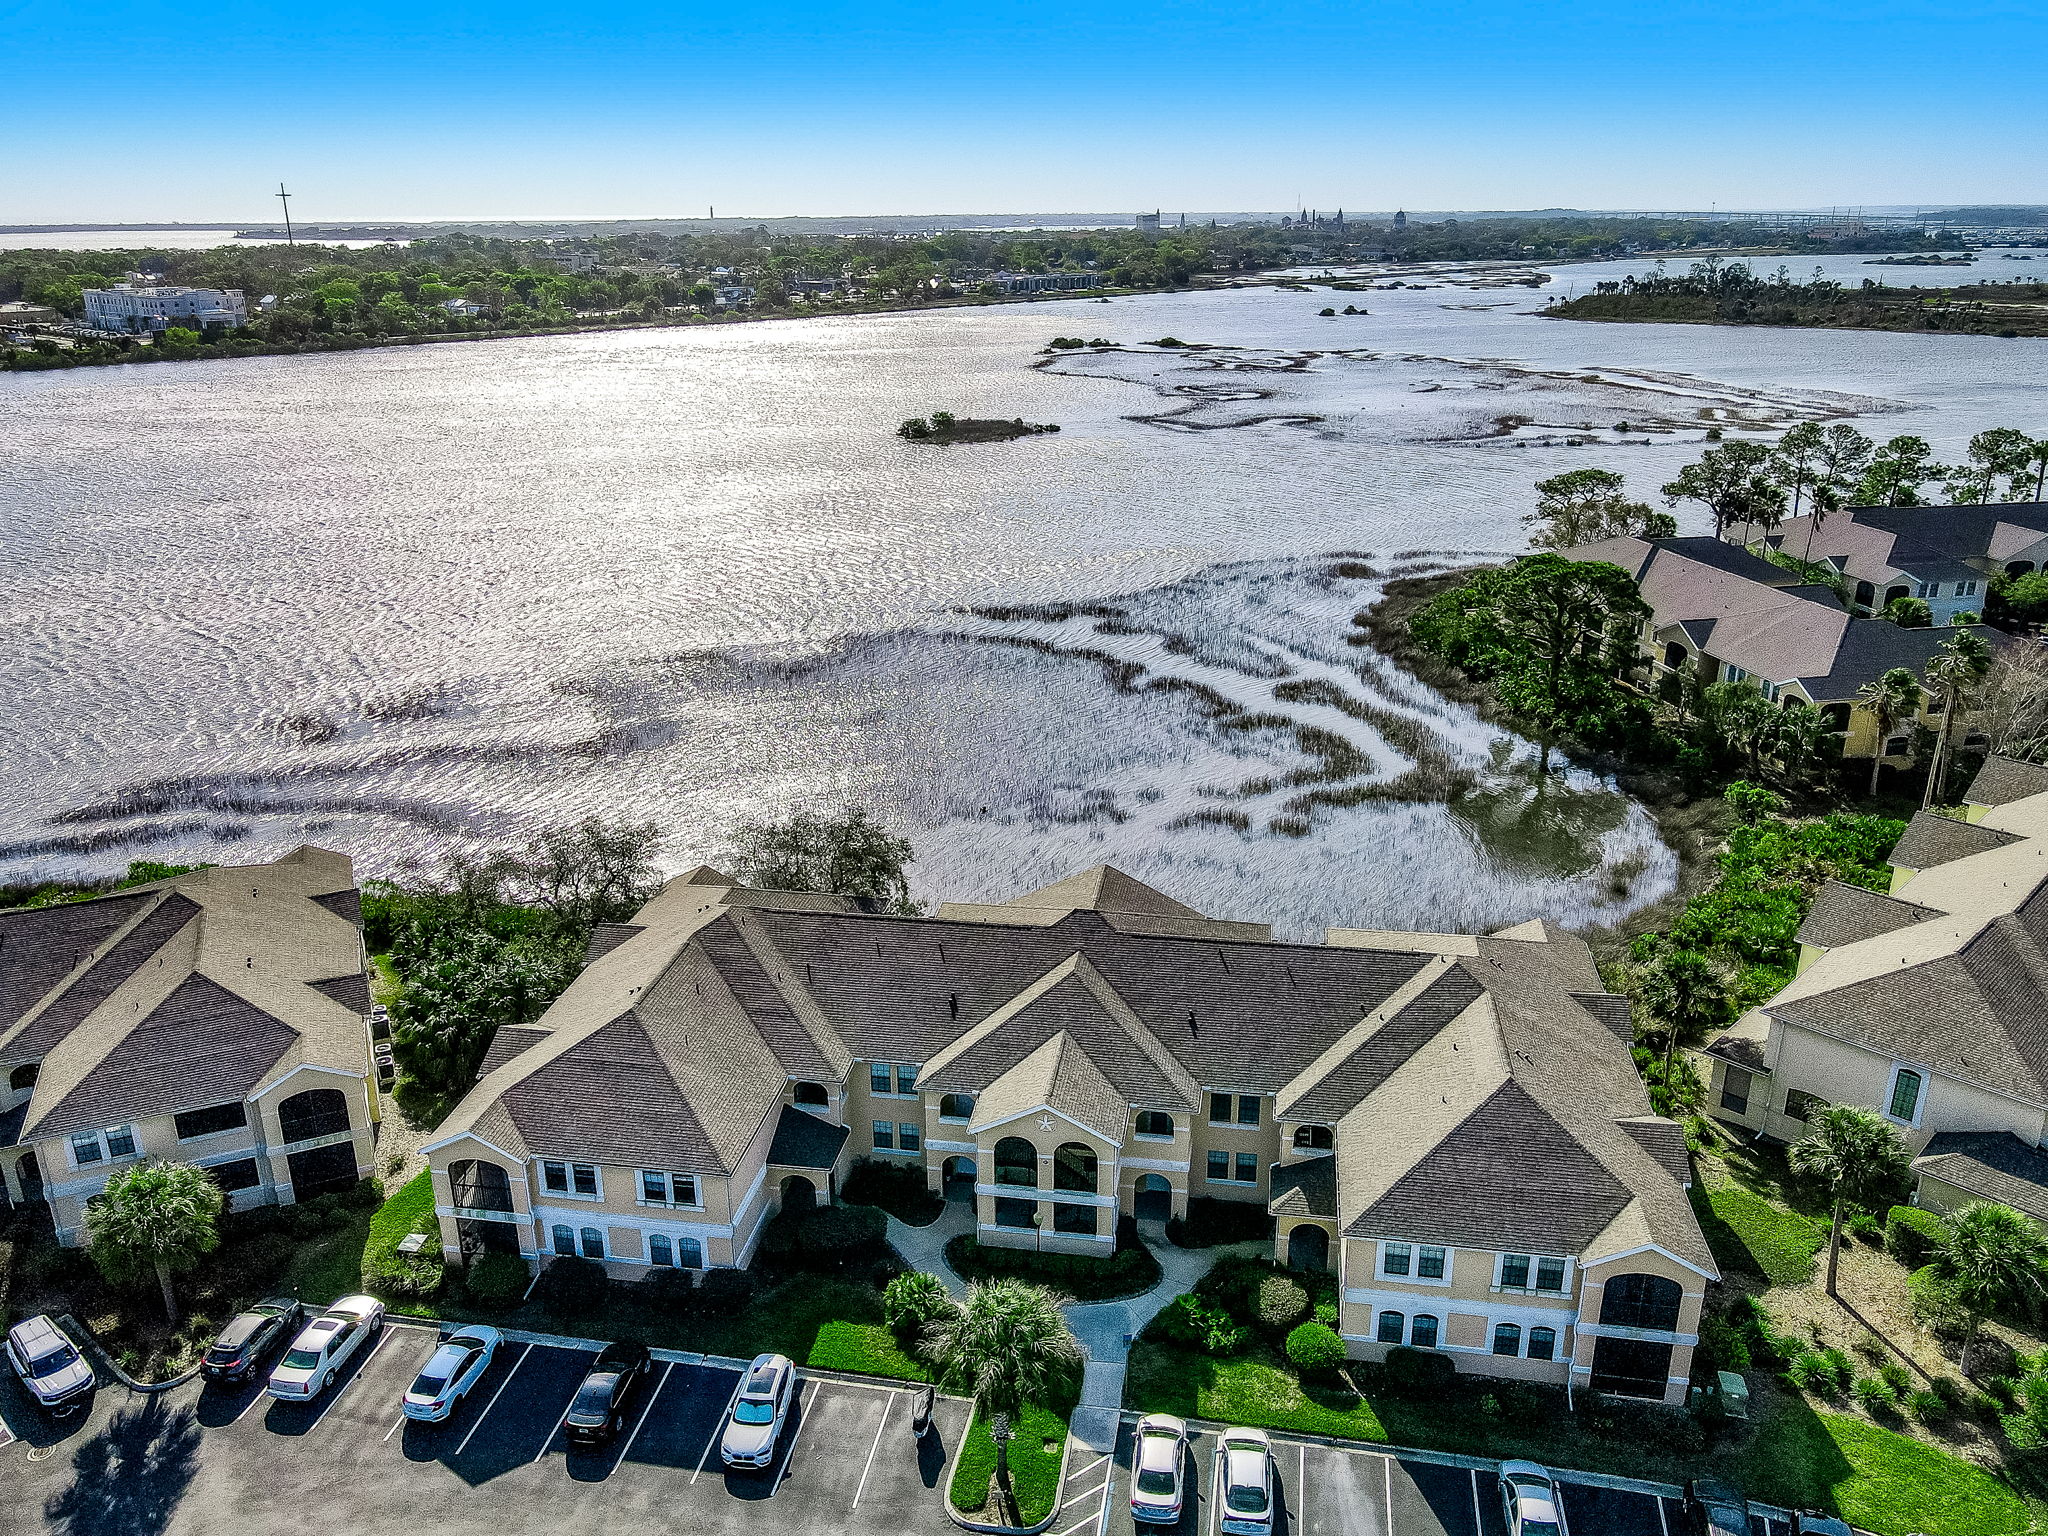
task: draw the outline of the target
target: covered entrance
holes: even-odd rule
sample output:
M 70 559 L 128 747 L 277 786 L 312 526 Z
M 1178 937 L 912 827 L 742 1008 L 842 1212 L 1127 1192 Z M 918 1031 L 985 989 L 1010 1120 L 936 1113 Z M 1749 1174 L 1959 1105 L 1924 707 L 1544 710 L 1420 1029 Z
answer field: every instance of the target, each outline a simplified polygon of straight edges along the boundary
M 1673 1345 L 1669 1344 L 1603 1336 L 1595 1341 L 1590 1384 L 1593 1390 L 1625 1396 L 1663 1400 L 1667 1394 Z
M 352 1188 L 357 1181 L 356 1150 L 352 1139 L 288 1155 L 287 1165 L 295 1200 L 302 1202 L 321 1194 Z
M 942 1165 L 942 1193 L 946 1199 L 969 1202 L 974 1201 L 978 1167 L 972 1158 L 955 1155 L 947 1157 Z
M 1319 1225 L 1303 1224 L 1291 1228 L 1287 1241 L 1287 1264 L 1290 1269 L 1301 1271 L 1320 1271 L 1328 1268 L 1329 1246 L 1329 1233 Z
M 785 1212 L 792 1211 L 808 1211 L 816 1207 L 817 1201 L 816 1185 L 808 1178 L 800 1175 L 793 1175 L 783 1180 L 780 1192 L 780 1209 Z
M 1168 1220 L 1172 1214 L 1172 1190 L 1169 1181 L 1163 1175 L 1148 1173 L 1139 1175 L 1134 1187 L 1134 1215 L 1141 1220 Z

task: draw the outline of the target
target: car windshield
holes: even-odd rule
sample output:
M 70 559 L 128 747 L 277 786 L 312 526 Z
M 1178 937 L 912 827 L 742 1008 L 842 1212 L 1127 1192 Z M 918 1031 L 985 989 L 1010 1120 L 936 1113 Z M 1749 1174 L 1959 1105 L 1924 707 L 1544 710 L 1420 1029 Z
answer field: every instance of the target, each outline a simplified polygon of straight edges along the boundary
M 42 1354 L 32 1357 L 30 1361 L 30 1368 L 33 1374 L 47 1374 L 71 1365 L 79 1358 L 76 1351 L 68 1344 L 59 1343 Z
M 428 1367 L 423 1370 L 416 1379 L 411 1390 L 413 1395 L 424 1396 L 435 1396 L 446 1386 L 449 1378 L 444 1374 L 437 1374 L 434 1362 L 430 1362 Z
M 1226 1500 L 1227 1506 L 1233 1513 L 1258 1515 L 1266 1512 L 1268 1502 L 1267 1494 L 1261 1486 L 1249 1484 L 1234 1484 L 1229 1487 Z
M 774 1417 L 774 1406 L 772 1400 L 743 1398 L 736 1403 L 733 1413 L 734 1420 L 742 1424 L 755 1425 L 768 1424 Z
M 1176 1479 L 1171 1471 L 1146 1469 L 1140 1471 L 1136 1480 L 1137 1491 L 1143 1494 L 1163 1495 L 1173 1493 Z
M 310 1370 L 319 1366 L 323 1353 L 317 1349 L 294 1348 L 286 1353 L 281 1363 L 283 1368 L 297 1370 Z
M 1561 1536 L 1560 1527 L 1551 1519 L 1531 1519 L 1525 1518 L 1521 1523 L 1520 1529 L 1523 1536 Z

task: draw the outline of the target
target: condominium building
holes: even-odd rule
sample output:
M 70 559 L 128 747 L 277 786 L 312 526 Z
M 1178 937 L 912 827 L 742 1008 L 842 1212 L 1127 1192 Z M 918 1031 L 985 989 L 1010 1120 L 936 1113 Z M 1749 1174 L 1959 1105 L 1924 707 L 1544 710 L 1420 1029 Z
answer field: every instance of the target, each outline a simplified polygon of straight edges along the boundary
M 124 281 L 109 288 L 84 290 L 86 324 L 97 329 L 130 333 L 154 333 L 181 322 L 197 329 L 209 326 L 240 327 L 248 322 L 242 290 L 218 290 Z
M 971 1206 L 982 1242 L 1107 1257 L 1122 1215 L 1144 1224 L 1187 1213 L 1193 1199 L 1245 1202 L 1271 1219 L 1275 1258 L 1340 1274 L 1340 1330 L 1361 1359 L 1403 1344 L 1448 1352 L 1461 1369 L 1682 1402 L 1705 1286 L 1717 1273 L 1688 1201 L 1689 1164 L 1681 1128 L 1654 1114 L 1630 1058 L 1627 1002 L 1604 993 L 1584 942 L 1539 922 L 1484 936 L 1335 930 L 1320 944 L 1278 943 L 1264 924 L 1214 920 L 1112 869 L 1104 866 L 999 904 L 947 904 L 932 918 L 874 914 L 841 897 L 747 889 L 706 868 L 673 880 L 628 923 L 598 930 L 586 969 L 537 1023 L 498 1031 L 477 1084 L 427 1145 L 445 1254 L 582 1255 L 629 1279 L 661 1267 L 745 1266 L 775 1212 L 833 1198 L 856 1156 L 916 1168 L 933 1189 Z

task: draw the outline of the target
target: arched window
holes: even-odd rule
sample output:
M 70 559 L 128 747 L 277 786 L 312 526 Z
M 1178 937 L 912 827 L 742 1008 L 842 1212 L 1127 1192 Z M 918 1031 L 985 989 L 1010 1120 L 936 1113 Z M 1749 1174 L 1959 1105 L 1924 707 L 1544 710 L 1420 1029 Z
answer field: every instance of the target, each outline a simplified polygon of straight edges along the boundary
M 1501 1323 L 1496 1326 L 1493 1336 L 1492 1353 L 1498 1356 L 1519 1356 L 1521 1349 L 1521 1330 L 1519 1326 L 1511 1323 Z
M 30 1063 L 13 1069 L 10 1075 L 9 1084 L 10 1091 L 19 1091 L 33 1087 L 37 1080 L 40 1064 Z
M 1922 1074 L 1911 1069 L 1902 1067 L 1896 1070 L 1889 1105 L 1889 1113 L 1892 1119 L 1910 1123 L 1917 1118 L 1923 1081 Z
M 1333 1134 L 1330 1127 L 1322 1125 L 1303 1125 L 1296 1128 L 1293 1139 L 1293 1147 L 1299 1151 L 1327 1151 L 1333 1149 Z
M 600 1261 L 605 1258 L 604 1239 L 600 1230 L 593 1227 L 586 1227 L 581 1230 L 582 1257 Z
M 1377 1340 L 1382 1343 L 1395 1344 L 1401 1343 L 1405 1328 L 1405 1315 L 1395 1311 L 1387 1310 L 1379 1313 L 1377 1327 Z
M 704 1267 L 701 1244 L 697 1239 L 686 1237 L 677 1239 L 678 1266 L 685 1269 L 700 1269 Z
M 1678 1324 L 1682 1288 L 1675 1281 L 1657 1275 L 1636 1273 L 1610 1277 L 1604 1284 L 1599 1322 L 1603 1325 L 1659 1330 L 1675 1330 Z
M 1688 654 L 1686 647 L 1676 641 L 1666 644 L 1664 651 L 1664 664 L 1667 668 L 1675 671 L 1681 669 L 1687 664 Z
M 666 1235 L 657 1233 L 649 1236 L 649 1263 L 656 1266 L 674 1266 L 674 1259 L 671 1241 Z
M 1038 1163 L 1036 1147 L 1029 1141 L 1019 1137 L 1005 1137 L 998 1142 L 994 1150 L 994 1180 L 997 1184 L 1036 1188 L 1038 1181 Z
M 449 1176 L 454 1205 L 465 1209 L 509 1213 L 514 1211 L 509 1172 L 497 1164 L 479 1160 L 461 1160 L 450 1165 Z
M 2031 573 L 2034 565 L 2031 561 L 2020 560 L 2011 562 L 2006 565 L 2006 574 L 2011 577 L 2017 577 Z
M 1412 1319 L 1410 1327 L 1410 1345 L 1419 1348 L 1435 1348 L 1437 1344 L 1439 1320 L 1435 1316 L 1427 1314 L 1418 1314 Z
M 794 1084 L 793 1093 L 793 1102 L 799 1106 L 826 1108 L 829 1103 L 829 1096 L 824 1084 L 808 1081 L 799 1081 Z
M 1054 1189 L 1063 1191 L 1091 1193 L 1097 1192 L 1098 1182 L 1097 1155 L 1093 1149 L 1083 1144 L 1067 1143 L 1057 1149 L 1054 1156 Z
M 1853 594 L 1853 600 L 1856 605 L 1868 608 L 1875 604 L 1876 591 L 1874 584 L 1866 580 L 1856 582 Z
M 1143 1111 L 1137 1115 L 1135 1125 L 1136 1135 L 1169 1138 L 1176 1134 L 1174 1118 L 1169 1114 L 1156 1111 Z
M 294 1143 L 320 1136 L 338 1133 L 349 1129 L 347 1099 L 341 1091 L 329 1087 L 305 1090 L 286 1099 L 279 1106 L 278 1115 L 281 1138 L 286 1143 Z
M 966 1120 L 971 1118 L 974 1101 L 973 1095 L 961 1093 L 948 1093 L 941 1096 L 939 1112 L 941 1118 L 951 1120 Z
M 573 1256 L 576 1251 L 576 1242 L 574 1230 L 568 1225 L 557 1224 L 552 1227 L 552 1240 L 554 1252 L 558 1255 Z
M 1549 1361 L 1555 1358 L 1556 1331 L 1547 1327 L 1535 1327 L 1530 1330 L 1527 1355 L 1529 1359 Z

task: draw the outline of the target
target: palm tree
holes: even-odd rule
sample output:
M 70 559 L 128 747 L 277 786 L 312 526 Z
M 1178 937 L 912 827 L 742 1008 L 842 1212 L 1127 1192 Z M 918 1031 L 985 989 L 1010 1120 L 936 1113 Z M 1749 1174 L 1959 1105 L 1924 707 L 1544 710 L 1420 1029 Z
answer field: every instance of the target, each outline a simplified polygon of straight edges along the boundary
M 1875 681 L 1864 685 L 1858 692 L 1859 703 L 1872 715 L 1877 727 L 1877 737 L 1869 794 L 1874 798 L 1878 792 L 1885 743 L 1896 728 L 1916 717 L 1921 706 L 1922 695 L 1919 679 L 1909 668 L 1891 668 Z
M 1971 1318 L 1958 1365 L 1967 1374 L 1970 1353 L 1985 1318 L 1994 1312 L 2040 1301 L 2048 1292 L 2048 1236 L 2036 1222 L 2010 1207 L 1980 1201 L 1944 1215 L 1931 1259 L 1937 1272 Z
M 975 1283 L 966 1299 L 926 1325 L 922 1348 L 942 1384 L 971 1394 L 977 1410 L 988 1418 L 997 1453 L 996 1480 L 1005 1497 L 1011 1492 L 1007 1451 L 1010 1426 L 1028 1402 L 1042 1402 L 1086 1357 L 1061 1312 L 1061 1299 L 1046 1289 L 1009 1277 Z
M 1831 1194 L 1832 1214 L 1826 1287 L 1828 1295 L 1835 1295 L 1842 1228 L 1848 1205 L 1903 1179 L 1911 1159 L 1895 1128 L 1873 1111 L 1854 1106 L 1834 1105 L 1814 1113 L 1804 1136 L 1790 1148 L 1790 1164 L 1797 1171 L 1824 1183 Z
M 1992 653 L 1988 643 L 1969 630 L 1960 630 L 1942 645 L 1927 669 L 1928 688 L 1942 701 L 1943 718 L 1923 798 L 1923 809 L 1931 808 L 1945 790 L 1954 724 L 1973 694 L 1980 687 L 1991 669 Z
M 1676 1117 L 1683 1113 L 1672 1077 L 1672 1065 L 1678 1045 L 1700 1045 L 1711 1030 L 1728 1022 L 1734 1011 L 1731 990 L 1721 970 L 1699 951 L 1665 947 L 1637 972 L 1635 993 L 1649 1018 L 1664 1035 L 1662 1087 L 1665 1101 L 1659 1112 Z
M 116 1284 L 140 1282 L 153 1274 L 160 1286 L 168 1319 L 175 1328 L 180 1319 L 171 1276 L 190 1268 L 219 1245 L 217 1225 L 225 1198 L 219 1185 L 204 1170 L 191 1165 L 152 1159 L 113 1174 L 102 1193 L 88 1200 L 84 1215 L 90 1255 L 105 1276 Z

